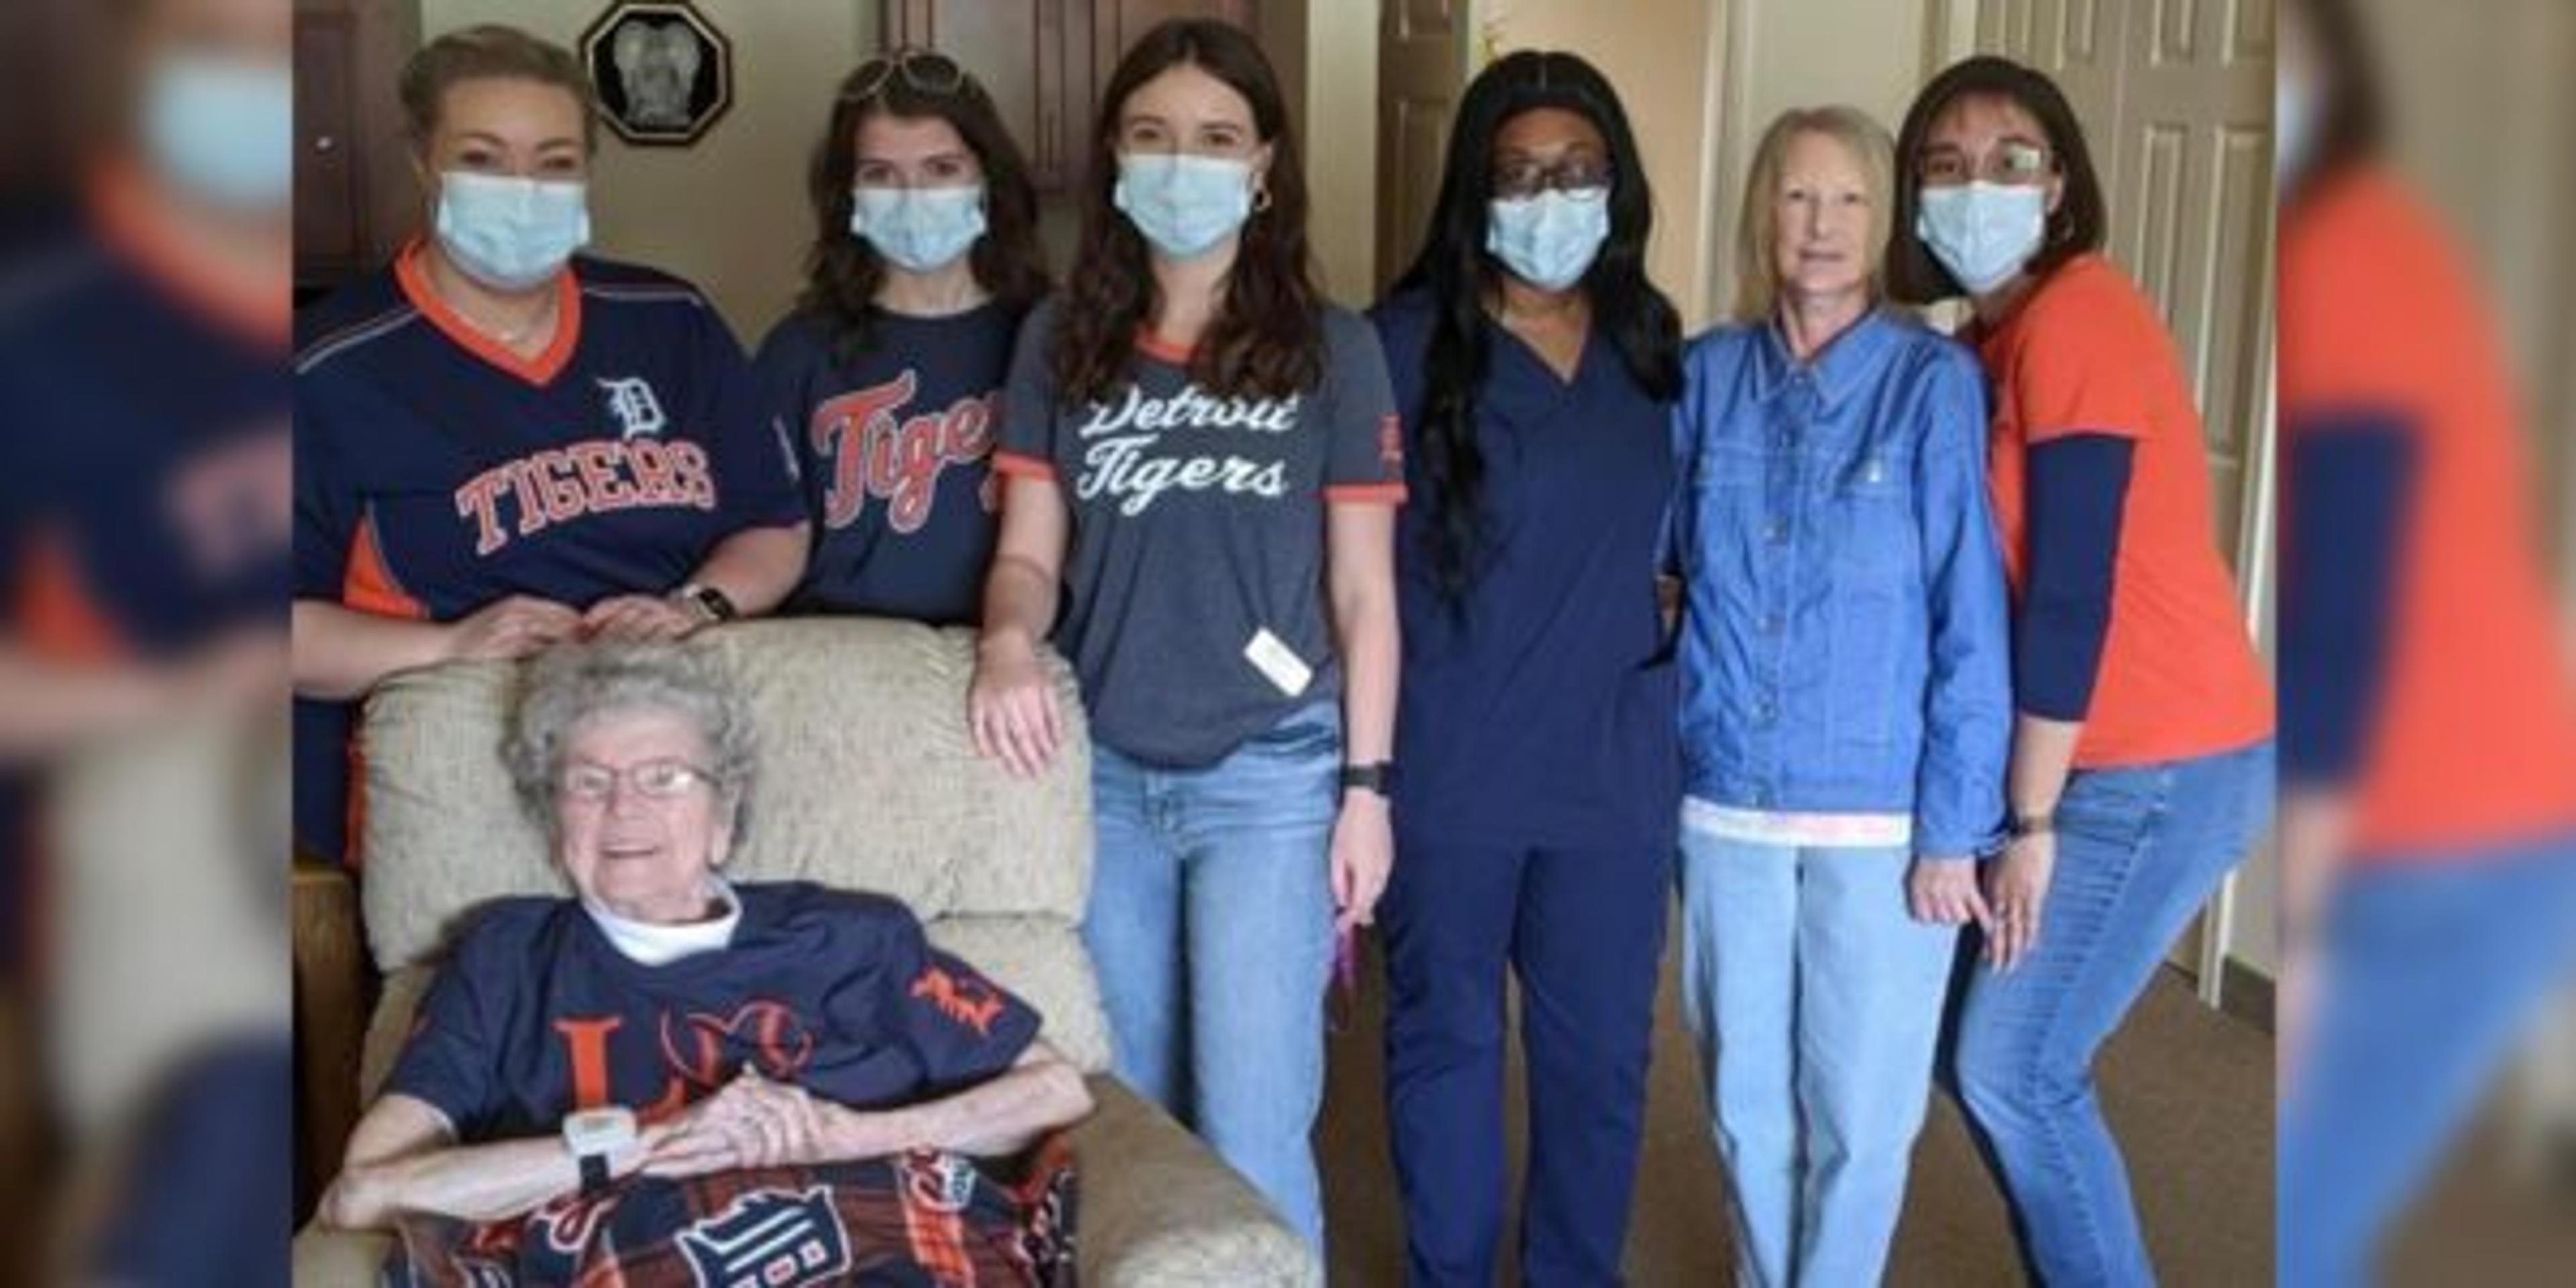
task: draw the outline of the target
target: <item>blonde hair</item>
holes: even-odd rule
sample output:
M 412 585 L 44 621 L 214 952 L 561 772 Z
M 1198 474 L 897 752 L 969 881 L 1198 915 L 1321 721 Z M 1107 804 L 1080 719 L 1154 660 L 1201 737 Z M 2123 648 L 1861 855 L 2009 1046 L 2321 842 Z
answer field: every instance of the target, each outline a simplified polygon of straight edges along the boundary
M 582 111 L 585 151 L 597 151 L 598 127 L 595 91 L 580 60 L 565 48 L 504 24 L 484 24 L 444 34 L 419 49 L 407 62 L 400 79 L 400 95 L 412 146 L 424 153 L 441 119 L 446 91 L 460 82 L 478 79 L 521 79 L 557 88 L 572 96 Z
M 1869 200 L 1870 226 L 1863 247 L 1869 261 L 1868 288 L 1873 301 L 1884 296 L 1887 246 L 1894 196 L 1894 143 L 1885 128 L 1864 112 L 1846 105 L 1787 110 L 1774 120 L 1762 136 L 1750 168 L 1738 230 L 1735 314 L 1738 321 L 1757 322 L 1770 318 L 1778 304 L 1776 253 L 1778 195 L 1789 146 L 1798 138 L 1812 133 L 1838 141 L 1860 166 Z

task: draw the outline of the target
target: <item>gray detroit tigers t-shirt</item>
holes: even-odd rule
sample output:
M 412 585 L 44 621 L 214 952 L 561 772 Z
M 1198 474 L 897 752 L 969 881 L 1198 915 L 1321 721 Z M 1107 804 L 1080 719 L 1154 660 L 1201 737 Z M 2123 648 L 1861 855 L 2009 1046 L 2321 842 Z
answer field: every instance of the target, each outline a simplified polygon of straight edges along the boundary
M 995 470 L 1057 480 L 1073 517 L 1063 613 L 1053 638 L 1079 675 L 1094 738 L 1136 760 L 1173 767 L 1209 766 L 1301 706 L 1338 694 L 1340 679 L 1325 599 L 1325 507 L 1328 502 L 1395 504 L 1403 499 L 1401 438 L 1382 353 L 1373 331 L 1357 314 L 1327 305 L 1321 315 L 1328 356 L 1320 386 L 1295 396 L 1263 400 L 1213 394 L 1190 379 L 1184 356 L 1139 345 L 1129 381 L 1100 403 L 1061 407 L 1049 365 L 1055 305 L 1040 305 L 1023 324 L 1004 397 Z

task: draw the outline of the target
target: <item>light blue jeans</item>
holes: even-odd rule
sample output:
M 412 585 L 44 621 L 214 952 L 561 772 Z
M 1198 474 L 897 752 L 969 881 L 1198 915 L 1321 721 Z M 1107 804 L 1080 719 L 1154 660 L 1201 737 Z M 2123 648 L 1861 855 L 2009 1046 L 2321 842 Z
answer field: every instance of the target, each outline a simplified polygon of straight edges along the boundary
M 2278 1110 L 2278 1283 L 2284 1288 L 2356 1288 L 2375 1281 L 2381 1242 L 2418 1196 L 2542 1008 L 2576 974 L 2576 834 L 2520 843 L 2391 856 L 2349 866 L 2330 902 L 2319 946 L 2323 956 L 2307 1045 Z
M 2146 1285 L 2155 1282 L 2120 1152 L 2100 1112 L 2091 1068 L 2094 1055 L 2145 987 L 2176 938 L 2227 870 L 2237 863 L 2268 817 L 2274 792 L 2273 749 L 2269 740 L 2239 750 L 2169 762 L 2073 773 L 2056 808 L 2056 856 L 2035 949 L 2009 972 L 1971 963 L 1958 1003 L 1954 1049 L 1947 1074 L 2009 1201 L 2015 1232 L 2030 1275 L 2051 1288 Z
M 1905 897 L 1911 854 L 1906 848 L 1807 849 L 1721 839 L 1684 827 L 1680 871 L 1685 1016 L 1698 1038 L 1719 1153 L 1730 1177 L 1737 1220 L 1738 1284 L 1754 1288 L 1878 1284 L 1902 1202 L 1912 1145 L 1925 1115 L 1956 929 L 1912 920 Z
M 1328 854 L 1341 752 L 1339 708 L 1330 701 L 1306 706 L 1211 767 L 1178 771 L 1145 765 L 1102 745 L 1094 748 L 1093 799 L 1098 853 L 1083 935 L 1099 976 L 1118 1076 L 1143 1096 L 1167 1108 L 1253 1184 L 1316 1249 L 1322 1249 L 1322 1206 L 1310 1135 L 1322 1099 L 1324 999 L 1334 952 Z

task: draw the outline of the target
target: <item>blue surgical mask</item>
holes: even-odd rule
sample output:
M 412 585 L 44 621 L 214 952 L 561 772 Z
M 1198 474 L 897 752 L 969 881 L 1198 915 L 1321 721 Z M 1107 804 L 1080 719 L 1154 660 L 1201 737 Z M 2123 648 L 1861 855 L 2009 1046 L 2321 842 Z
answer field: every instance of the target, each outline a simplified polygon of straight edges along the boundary
M 1169 259 L 1188 260 L 1210 252 L 1241 227 L 1252 210 L 1252 166 L 1245 160 L 1158 152 L 1120 156 L 1112 200 L 1153 247 Z
M 1566 191 L 1550 190 L 1530 197 L 1494 200 L 1490 204 L 1485 250 L 1497 257 L 1514 275 L 1543 290 L 1562 290 L 1578 282 L 1588 270 L 1609 232 L 1610 222 L 1607 186 Z
M 281 211 L 290 203 L 293 185 L 293 81 L 290 67 L 252 60 L 183 53 L 164 58 L 150 72 L 144 88 L 140 120 L 142 142 L 153 169 L 183 191 L 217 207 L 248 212 Z
M 948 265 L 967 252 L 986 230 L 983 185 L 923 189 L 865 186 L 855 188 L 850 231 L 864 239 L 891 263 L 915 273 L 926 273 Z
M 2046 189 L 2033 185 L 2006 185 L 1979 181 L 1960 186 L 1922 188 L 1916 230 L 1935 259 L 1972 295 L 1983 295 L 2013 278 L 2040 249 L 2046 232 Z
M 531 289 L 553 277 L 590 238 L 591 226 L 584 183 L 451 171 L 441 174 L 434 226 L 440 245 L 461 271 L 490 288 L 507 291 Z

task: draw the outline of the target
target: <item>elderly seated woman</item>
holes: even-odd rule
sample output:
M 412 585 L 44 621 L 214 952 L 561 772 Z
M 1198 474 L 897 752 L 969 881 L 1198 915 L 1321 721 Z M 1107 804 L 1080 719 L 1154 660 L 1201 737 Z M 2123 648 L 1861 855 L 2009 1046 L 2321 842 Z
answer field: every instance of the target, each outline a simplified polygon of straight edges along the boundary
M 1070 1172 L 1059 1149 L 1039 1149 L 1018 1180 L 996 1159 L 1026 1151 L 1091 1108 L 1079 1073 L 1039 1038 L 1040 1016 L 966 965 L 928 946 L 917 920 L 895 900 L 801 883 L 729 884 L 721 871 L 747 820 L 755 743 L 744 704 L 693 656 L 669 644 L 563 648 L 534 664 L 507 751 L 512 771 L 577 897 L 506 899 L 471 921 L 431 988 L 384 1092 L 358 1123 L 322 1217 L 341 1229 L 398 1227 L 423 1278 L 569 1277 L 613 1256 L 628 1273 L 652 1256 L 672 1270 L 790 1271 L 801 1283 L 924 1262 L 972 1263 L 978 1282 L 1051 1279 L 1069 1257 Z M 778 1267 L 779 1242 L 749 1232 L 797 1228 Z

